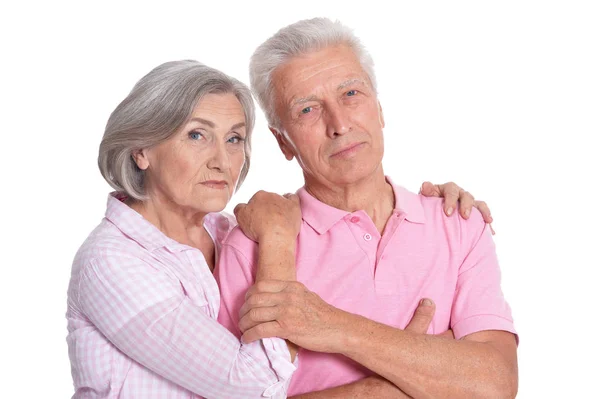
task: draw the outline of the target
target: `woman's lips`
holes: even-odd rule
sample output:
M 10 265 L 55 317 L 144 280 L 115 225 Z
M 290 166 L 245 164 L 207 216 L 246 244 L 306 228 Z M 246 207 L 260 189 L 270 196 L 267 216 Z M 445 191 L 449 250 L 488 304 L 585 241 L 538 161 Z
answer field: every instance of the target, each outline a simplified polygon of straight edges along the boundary
M 226 181 L 220 180 L 208 180 L 210 181 L 205 181 L 201 183 L 203 185 L 210 188 L 214 189 L 218 189 L 220 190 L 225 188 L 229 185 Z

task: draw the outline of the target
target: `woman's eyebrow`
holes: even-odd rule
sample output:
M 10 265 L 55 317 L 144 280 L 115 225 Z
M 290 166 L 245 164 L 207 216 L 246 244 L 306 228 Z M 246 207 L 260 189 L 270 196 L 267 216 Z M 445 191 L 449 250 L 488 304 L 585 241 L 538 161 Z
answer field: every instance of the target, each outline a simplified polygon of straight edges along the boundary
M 200 117 L 190 118 L 190 122 L 198 122 L 206 125 L 211 128 L 215 128 L 217 126 L 211 121 Z M 245 127 L 246 123 L 244 122 L 240 122 L 238 123 L 233 125 L 229 130 L 233 130 L 237 129 L 241 127 Z

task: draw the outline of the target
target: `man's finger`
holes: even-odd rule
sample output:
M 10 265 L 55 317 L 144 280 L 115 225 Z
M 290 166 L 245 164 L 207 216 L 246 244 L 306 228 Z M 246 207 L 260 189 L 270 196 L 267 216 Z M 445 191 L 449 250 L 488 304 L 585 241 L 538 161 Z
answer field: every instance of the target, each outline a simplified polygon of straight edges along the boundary
M 280 326 L 278 322 L 271 321 L 273 322 L 262 323 L 244 332 L 241 338 L 243 343 L 249 343 L 258 340 L 258 339 L 274 337 L 287 338 L 281 335 L 282 331 Z
M 419 304 L 411 320 L 407 326 L 406 326 L 405 330 L 420 334 L 424 334 L 428 332 L 427 331 L 435 313 L 435 306 L 434 302 L 430 299 L 424 297 Z
M 252 294 L 246 298 L 246 300 L 240 309 L 239 314 L 239 318 L 241 318 L 252 309 L 256 308 L 274 306 L 284 303 L 286 297 L 284 293 L 279 292 L 279 293 L 262 292 Z
M 273 321 L 277 320 L 279 313 L 279 308 L 275 306 L 271 306 L 269 307 L 263 307 L 253 308 L 248 311 L 240 320 L 238 324 L 239 329 L 242 333 L 262 323 L 267 322 Z
M 487 204 L 483 201 L 476 201 L 475 200 L 474 205 L 481 213 L 485 222 L 489 223 L 493 222 L 493 219 L 491 215 L 491 212 Z
M 459 192 L 460 214 L 464 219 L 468 219 L 470 215 L 473 206 L 475 202 L 475 198 L 467 191 L 461 190 Z

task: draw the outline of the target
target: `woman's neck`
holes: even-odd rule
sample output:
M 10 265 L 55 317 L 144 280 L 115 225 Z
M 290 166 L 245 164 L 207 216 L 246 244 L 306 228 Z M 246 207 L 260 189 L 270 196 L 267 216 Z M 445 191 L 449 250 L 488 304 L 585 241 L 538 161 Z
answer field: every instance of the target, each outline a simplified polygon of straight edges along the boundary
M 207 213 L 200 212 L 182 207 L 157 195 L 150 195 L 148 200 L 142 201 L 128 200 L 126 204 L 139 213 L 168 237 L 178 242 L 201 250 L 210 266 L 214 267 L 214 243 L 204 226 L 204 219 Z

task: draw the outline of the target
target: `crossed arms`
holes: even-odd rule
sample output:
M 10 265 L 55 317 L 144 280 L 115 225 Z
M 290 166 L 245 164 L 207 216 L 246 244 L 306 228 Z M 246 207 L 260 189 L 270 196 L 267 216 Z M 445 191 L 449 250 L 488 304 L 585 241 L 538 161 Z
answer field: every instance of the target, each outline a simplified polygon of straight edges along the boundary
M 258 242 L 271 243 L 268 250 L 262 250 L 260 243 L 257 273 L 263 273 L 259 282 L 248 291 L 245 302 L 240 311 L 239 329 L 243 332 L 242 340 L 249 342 L 263 337 L 278 336 L 313 351 L 341 354 L 363 365 L 379 375 L 345 386 L 300 396 L 304 398 L 335 397 L 352 397 L 367 388 L 371 397 L 392 397 L 411 397 L 418 398 L 443 397 L 502 398 L 515 396 L 517 389 L 517 364 L 515 336 L 510 332 L 498 330 L 478 331 L 455 340 L 424 334 L 428 325 L 411 328 L 412 323 L 403 331 L 333 307 L 295 280 L 295 274 L 289 274 L 294 268 L 295 239 L 284 240 L 282 232 L 266 232 L 272 236 L 263 236 Z M 420 306 L 416 313 L 433 313 L 433 307 Z M 265 275 L 262 271 L 267 264 L 270 269 Z M 238 214 L 238 218 L 243 225 L 243 215 Z

